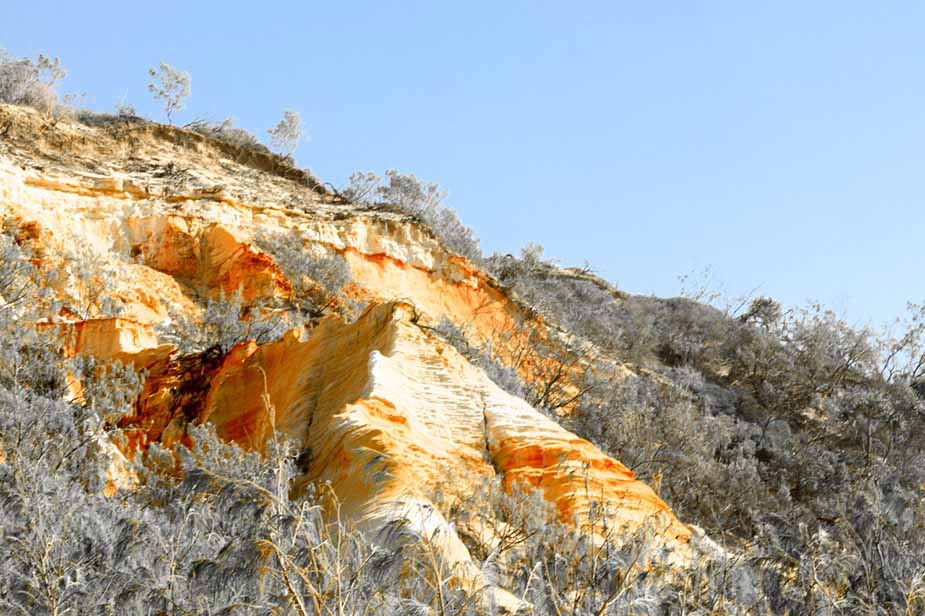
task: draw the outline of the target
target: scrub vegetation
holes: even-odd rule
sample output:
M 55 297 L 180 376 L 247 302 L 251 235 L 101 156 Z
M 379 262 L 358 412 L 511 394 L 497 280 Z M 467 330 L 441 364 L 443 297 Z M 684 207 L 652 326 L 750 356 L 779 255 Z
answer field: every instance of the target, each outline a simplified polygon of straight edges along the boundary
M 853 327 L 820 305 L 791 310 L 764 296 L 718 308 L 702 293 L 670 299 L 635 296 L 615 288 L 586 269 L 562 269 L 531 244 L 519 255 L 483 256 L 476 236 L 445 203 L 446 192 L 411 175 L 389 170 L 383 176 L 357 172 L 339 195 L 347 202 L 401 213 L 421 221 L 445 247 L 490 271 L 497 283 L 561 334 L 556 345 L 522 336 L 517 344 L 554 367 L 527 373 L 496 349 L 471 344 L 467 332 L 446 320 L 434 328 L 498 383 L 623 462 L 658 492 L 683 521 L 696 525 L 693 566 L 679 569 L 656 543 L 657 527 L 627 536 L 607 526 L 608 511 L 596 507 L 574 527 L 559 524 L 541 497 L 485 483 L 478 499 L 451 500 L 434 493 L 443 515 L 456 525 L 487 577 L 485 588 L 464 590 L 424 537 L 399 524 L 369 534 L 344 519 L 328 486 L 318 485 L 296 498 L 289 491 L 301 457 L 291 444 L 273 439 L 264 455 L 223 442 L 208 425 L 192 428 L 192 448 L 151 446 L 132 461 L 122 460 L 113 444 L 124 438 L 118 419 L 129 414 L 146 376 L 130 367 L 64 359 L 57 340 L 34 323 L 58 308 L 28 243 L 4 226 L 0 238 L 0 578 L 0 612 L 14 614 L 496 614 L 495 589 L 502 588 L 531 605 L 526 614 L 925 614 L 925 306 L 913 305 L 893 333 Z M 204 315 L 177 315 L 158 333 L 186 353 L 221 355 L 243 340 L 270 341 L 292 324 L 312 324 L 331 311 L 350 312 L 343 293 L 350 273 L 342 256 L 315 252 L 293 234 L 257 238 L 292 283 L 292 296 L 271 306 L 246 305 L 239 296 L 206 300 Z M 0 102 L 34 107 L 52 122 L 73 111 L 54 89 L 66 73 L 57 58 L 22 59 L 1 53 Z M 152 93 L 163 102 L 169 122 L 189 94 L 190 77 L 164 64 L 153 75 Z M 197 121 L 186 128 L 244 149 L 267 149 L 231 122 Z M 116 312 L 106 298 L 107 280 L 83 279 L 87 304 L 70 310 L 85 317 Z M 289 111 L 270 133 L 276 148 L 290 156 L 301 138 L 301 117 Z M 104 496 L 115 462 L 124 463 L 136 486 Z M 491 519 L 497 541 L 488 547 L 466 535 L 466 527 Z M 92 258 L 75 247 L 71 264 L 78 272 L 93 269 Z M 79 396 L 69 387 L 75 375 L 85 384 Z M 471 509 L 474 501 L 491 503 L 492 512 Z M 124 105 L 119 117 L 134 118 L 134 110 Z

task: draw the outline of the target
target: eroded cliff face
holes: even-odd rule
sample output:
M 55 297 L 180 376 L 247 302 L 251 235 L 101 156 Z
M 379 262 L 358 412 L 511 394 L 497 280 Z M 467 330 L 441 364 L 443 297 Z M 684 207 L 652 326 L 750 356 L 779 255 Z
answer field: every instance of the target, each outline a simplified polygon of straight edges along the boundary
M 302 485 L 329 481 L 348 515 L 374 528 L 402 516 L 439 539 L 446 557 L 479 579 L 478 568 L 429 495 L 449 477 L 462 477 L 448 488 L 464 496 L 481 479 L 499 476 L 508 484 L 538 487 L 566 522 L 590 508 L 592 497 L 612 507 L 615 524 L 632 528 L 656 519 L 665 540 L 683 555 L 690 533 L 655 493 L 623 466 L 495 384 L 425 326 L 447 319 L 463 327 L 474 344 L 491 340 L 502 353 L 536 339 L 555 346 L 559 333 L 513 299 L 477 266 L 443 248 L 431 233 L 406 216 L 344 204 L 306 175 L 178 129 L 147 125 L 118 125 L 105 129 L 63 123 L 49 127 L 34 112 L 0 106 L 0 123 L 5 135 L 0 148 L 0 208 L 4 225 L 30 247 L 58 302 L 40 327 L 59 329 L 63 352 L 131 363 L 148 376 L 134 414 L 119 421 L 129 436 L 122 446 L 131 457 L 155 440 L 169 446 L 184 442 L 188 425 L 211 421 L 221 436 L 258 450 L 280 435 L 293 439 L 304 452 Z M 345 258 L 352 277 L 347 293 L 369 307 L 353 322 L 331 315 L 310 331 L 296 328 L 272 344 L 242 343 L 227 352 L 180 356 L 173 346 L 160 344 L 153 325 L 180 314 L 197 317 L 209 297 L 240 292 L 243 301 L 289 297 L 294 287 L 278 263 L 255 244 L 258 234 L 296 234 L 306 245 Z M 520 372 L 538 368 L 529 361 L 520 361 Z

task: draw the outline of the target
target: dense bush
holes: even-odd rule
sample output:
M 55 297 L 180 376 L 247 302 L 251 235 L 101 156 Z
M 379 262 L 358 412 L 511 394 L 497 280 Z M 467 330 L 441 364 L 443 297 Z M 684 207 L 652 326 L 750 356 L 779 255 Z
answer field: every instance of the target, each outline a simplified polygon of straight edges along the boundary
M 486 375 L 503 390 L 517 397 L 528 398 L 531 387 L 524 383 L 514 367 L 507 366 L 498 358 L 494 354 L 490 346 L 480 347 L 470 345 L 465 331 L 447 318 L 443 318 L 433 329 L 465 357 L 469 362 L 485 371 Z
M 226 352 L 238 343 L 249 340 L 262 344 L 276 340 L 291 328 L 304 325 L 313 326 L 321 316 L 336 309 L 344 313 L 355 311 L 356 306 L 344 300 L 341 292 L 350 279 L 350 271 L 344 259 L 337 255 L 329 256 L 316 247 L 306 246 L 296 232 L 278 234 L 260 234 L 256 240 L 261 249 L 271 255 L 292 285 L 291 296 L 282 303 L 272 299 L 263 299 L 248 303 L 243 301 L 240 292 L 230 296 L 210 297 L 204 301 L 204 309 L 199 316 L 179 311 L 172 311 L 169 319 L 156 326 L 160 341 L 176 344 L 182 353 Z
M 925 574 L 925 470 L 925 400 L 922 393 L 924 311 L 915 306 L 905 332 L 895 338 L 867 329 L 855 329 L 818 305 L 788 312 L 768 297 L 755 299 L 738 317 L 688 298 L 664 300 L 628 296 L 597 285 L 582 272 L 557 270 L 533 248 L 520 258 L 495 256 L 488 260 L 495 275 L 552 321 L 637 364 L 634 376 L 625 376 L 604 362 L 589 362 L 585 375 L 591 389 L 565 423 L 636 470 L 638 477 L 653 485 L 683 519 L 698 524 L 740 554 L 765 608 L 774 613 L 916 613 L 923 609 L 923 581 Z M 647 343 L 635 349 L 620 339 L 644 337 Z
M 486 260 L 486 268 L 518 296 L 541 313 L 552 317 L 553 322 L 570 332 L 592 341 L 602 349 L 621 352 L 622 357 L 644 364 L 652 353 L 655 343 L 652 315 L 641 302 L 635 301 L 587 271 L 562 271 L 553 262 L 543 259 L 543 247 L 532 243 L 523 249 L 519 258 L 509 255 L 494 254 Z
M 156 325 L 156 329 L 160 342 L 175 344 L 182 353 L 226 352 L 236 345 L 247 340 L 253 340 L 259 344 L 272 342 L 297 323 L 272 310 L 264 310 L 259 306 L 245 304 L 238 293 L 229 297 L 225 296 L 207 299 L 202 315 L 191 315 L 181 311 L 172 311 L 170 319 Z
M 501 487 L 501 480 L 489 480 L 477 487 L 474 493 L 455 499 L 444 499 L 438 491 L 437 501 L 459 531 L 475 559 L 489 565 L 499 585 L 531 605 L 526 614 L 661 614 L 675 611 L 716 608 L 724 599 L 735 601 L 737 588 L 725 588 L 722 578 L 713 578 L 714 573 L 733 567 L 708 541 L 694 540 L 693 549 L 695 562 L 710 556 L 710 565 L 703 560 L 686 572 L 673 567 L 674 547 L 665 545 L 658 524 L 651 519 L 633 533 L 609 523 L 613 512 L 595 504 L 587 514 L 576 518 L 575 525 L 567 525 L 558 520 L 553 507 L 539 492 L 525 492 L 516 487 L 510 492 Z M 686 596 L 685 589 L 697 588 L 697 595 Z
M 352 174 L 348 186 L 343 190 L 344 197 L 353 202 L 388 205 L 422 220 L 448 248 L 474 262 L 480 262 L 482 258 L 479 242 L 472 229 L 463 224 L 454 210 L 442 204 L 447 195 L 436 184 L 419 180 L 413 174 L 404 174 L 389 169 L 386 173 L 387 183 L 383 184 L 379 176 L 370 172 L 359 172 Z
M 40 54 L 35 61 L 27 58 L 15 58 L 0 48 L 0 102 L 21 105 L 26 105 L 48 114 L 54 113 L 59 106 L 58 95 L 55 89 L 56 83 L 64 78 L 66 74 L 59 59 Z
M 486 484 L 475 496 L 451 501 L 435 493 L 433 499 L 466 538 L 490 586 L 469 596 L 424 538 L 399 522 L 369 536 L 336 515 L 336 503 L 320 485 L 321 493 L 292 497 L 288 488 L 296 474 L 296 450 L 272 439 L 264 456 L 220 441 L 208 427 L 191 429 L 193 448 L 169 452 L 154 445 L 128 468 L 137 475 L 137 488 L 108 498 L 100 495 L 116 453 L 108 443 L 119 438 L 116 418 L 128 412 L 143 377 L 127 367 L 103 367 L 86 360 L 64 367 L 52 342 L 27 325 L 38 314 L 40 281 L 21 247 L 6 234 L 0 236 L 3 259 L 0 374 L 0 532 L 5 548 L 0 554 L 0 604 L 4 612 L 27 614 L 164 614 L 277 613 L 314 614 L 494 614 L 491 589 L 496 584 L 533 603 L 535 614 L 653 614 L 678 605 L 701 609 L 739 596 L 715 571 L 721 561 L 679 575 L 667 574 L 655 527 L 631 537 L 608 525 L 606 512 L 596 508 L 574 531 L 556 522 L 548 505 L 538 495 L 504 493 L 497 482 Z M 466 532 L 480 521 L 494 525 L 498 541 L 485 544 Z M 72 399 L 66 388 L 65 370 L 80 375 L 85 385 L 80 401 Z
M 114 266 L 109 262 L 104 254 L 83 243 L 75 241 L 72 247 L 66 247 L 64 251 L 65 256 L 62 271 L 72 283 L 68 285 L 67 309 L 80 318 L 87 319 L 103 316 L 119 316 L 122 311 L 122 305 L 112 297 L 118 272 Z
M 343 302 L 343 290 L 352 278 L 347 261 L 339 254 L 330 254 L 319 246 L 305 244 L 296 231 L 275 234 L 259 233 L 256 238 L 257 245 L 274 259 L 292 286 L 291 303 L 295 310 L 311 319 L 317 319 L 327 310 L 332 308 Z

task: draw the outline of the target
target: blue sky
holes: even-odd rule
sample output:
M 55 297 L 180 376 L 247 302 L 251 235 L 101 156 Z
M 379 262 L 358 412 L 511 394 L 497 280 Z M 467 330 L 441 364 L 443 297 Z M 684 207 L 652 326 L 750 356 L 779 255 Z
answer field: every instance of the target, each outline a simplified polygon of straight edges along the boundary
M 297 153 L 298 162 L 338 186 L 355 170 L 399 169 L 442 184 L 450 193 L 449 204 L 478 232 L 485 250 L 513 252 L 528 241 L 538 241 L 564 264 L 589 264 L 626 291 L 670 296 L 679 293 L 678 275 L 710 267 L 716 280 L 731 295 L 756 289 L 794 306 L 818 299 L 858 324 L 883 324 L 903 312 L 907 301 L 925 301 L 925 3 L 915 2 L 568 2 L 175 2 L 139 3 L 4 0 L 0 5 L 0 45 L 15 55 L 59 55 L 69 72 L 63 91 L 87 93 L 87 107 L 109 111 L 123 98 L 146 116 L 164 119 L 146 90 L 146 69 L 163 60 L 191 73 L 193 95 L 176 122 L 229 117 L 262 137 L 287 107 L 300 111 L 313 136 Z

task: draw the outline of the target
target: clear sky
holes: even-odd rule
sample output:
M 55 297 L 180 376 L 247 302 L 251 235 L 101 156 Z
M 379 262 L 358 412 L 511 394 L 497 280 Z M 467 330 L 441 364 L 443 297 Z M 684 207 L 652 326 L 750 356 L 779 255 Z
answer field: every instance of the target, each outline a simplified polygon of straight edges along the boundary
M 406 2 L 180 2 L 0 1 L 0 45 L 15 55 L 59 55 L 70 73 L 61 90 L 86 93 L 89 108 L 109 111 L 123 98 L 149 117 L 164 119 L 146 91 L 146 69 L 163 60 L 192 74 L 192 95 L 176 122 L 233 116 L 239 125 L 263 136 L 287 107 L 300 111 L 313 136 L 297 153 L 298 161 L 325 180 L 341 186 L 352 171 L 396 168 L 439 183 L 451 192 L 449 202 L 478 233 L 484 250 L 512 252 L 533 239 L 565 265 L 589 264 L 626 291 L 668 296 L 679 293 L 678 275 L 709 266 L 729 294 L 756 289 L 794 306 L 818 299 L 858 323 L 884 324 L 903 311 L 907 301 L 925 301 L 925 3 L 919 2 Z

